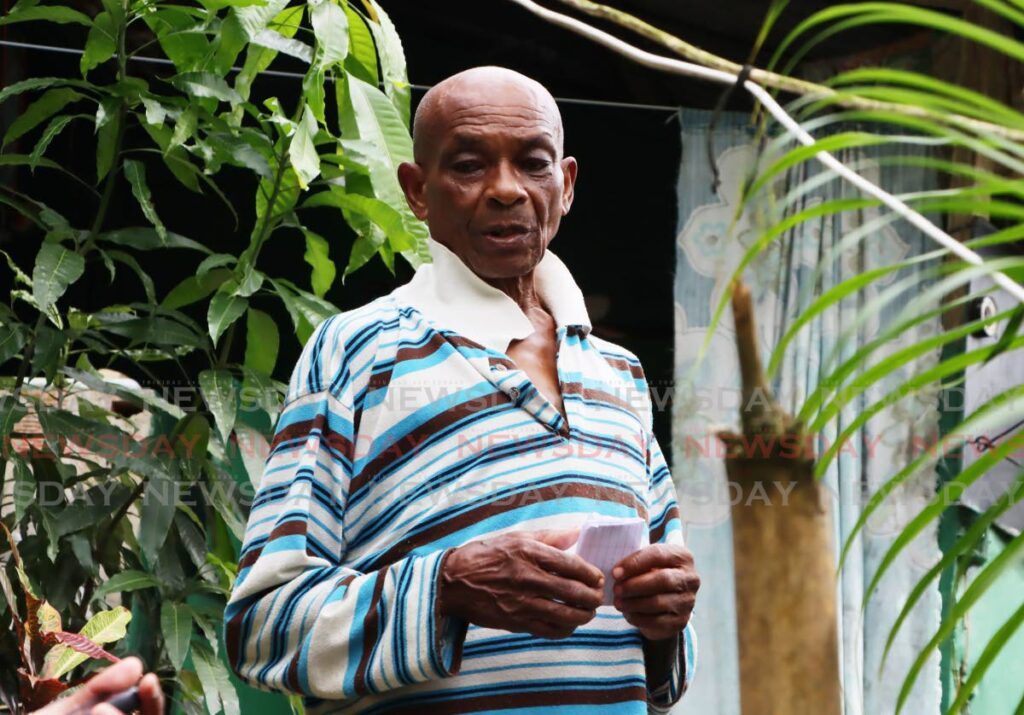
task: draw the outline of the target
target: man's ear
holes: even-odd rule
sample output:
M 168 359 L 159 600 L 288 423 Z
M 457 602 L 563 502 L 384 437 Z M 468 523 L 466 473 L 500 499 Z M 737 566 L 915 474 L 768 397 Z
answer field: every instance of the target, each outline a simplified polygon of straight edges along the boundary
M 560 163 L 562 168 L 563 178 L 562 216 L 567 215 L 571 207 L 574 197 L 574 188 L 577 175 L 578 165 L 574 157 L 564 157 Z
M 421 220 L 426 220 L 428 213 L 424 194 L 425 188 L 423 168 L 419 165 L 411 162 L 402 162 L 398 168 L 398 176 L 399 182 L 405 194 L 408 203 L 415 216 Z

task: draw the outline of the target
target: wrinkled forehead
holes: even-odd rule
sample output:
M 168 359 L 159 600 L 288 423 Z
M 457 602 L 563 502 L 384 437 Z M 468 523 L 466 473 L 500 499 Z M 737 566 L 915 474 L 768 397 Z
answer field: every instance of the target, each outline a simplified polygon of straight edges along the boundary
M 431 127 L 435 146 L 449 148 L 455 143 L 465 144 L 497 137 L 533 142 L 543 138 L 553 147 L 558 155 L 562 154 L 563 134 L 560 114 L 552 96 L 541 86 L 525 82 L 496 81 L 492 82 L 461 83 L 446 90 L 438 99 Z

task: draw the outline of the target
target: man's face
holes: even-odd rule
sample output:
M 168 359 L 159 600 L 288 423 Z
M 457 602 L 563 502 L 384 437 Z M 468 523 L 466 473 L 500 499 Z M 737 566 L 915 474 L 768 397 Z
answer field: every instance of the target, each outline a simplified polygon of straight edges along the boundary
M 513 83 L 492 83 L 482 87 L 461 87 L 442 98 L 430 126 L 429 143 L 415 165 L 404 164 L 399 175 L 414 213 L 429 224 L 432 237 L 452 250 L 482 279 L 501 280 L 526 274 L 537 265 L 571 205 L 576 171 L 575 159 L 561 157 L 561 129 L 557 111 L 534 92 Z

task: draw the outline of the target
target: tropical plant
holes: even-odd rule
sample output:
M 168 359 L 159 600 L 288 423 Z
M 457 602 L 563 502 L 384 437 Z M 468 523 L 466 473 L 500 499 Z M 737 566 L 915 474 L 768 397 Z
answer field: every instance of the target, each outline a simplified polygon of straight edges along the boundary
M 559 0 L 564 4 L 637 33 L 696 65 L 647 54 L 581 21 L 542 8 L 529 0 L 512 0 L 540 16 L 582 34 L 653 68 L 724 82 L 739 75 L 761 87 L 797 95 L 786 107 L 794 122 L 787 121 L 768 93 L 759 92 L 762 157 L 745 184 L 740 212 L 755 208 L 762 218 L 760 235 L 739 262 L 731 283 L 784 236 L 807 222 L 875 208 L 880 218 L 844 238 L 845 247 L 854 248 L 882 226 L 913 214 L 914 224 L 939 241 L 934 251 L 855 276 L 829 289 L 786 328 L 767 365 L 768 377 L 775 376 L 795 338 L 825 311 L 859 298 L 855 324 L 843 332 L 822 373 L 796 414 L 795 426 L 806 435 L 818 435 L 854 399 L 865 399 L 867 407 L 816 460 L 815 475 L 821 478 L 843 444 L 876 413 L 903 397 L 961 384 L 965 370 L 1024 347 L 1020 330 L 1024 317 L 1024 257 L 968 254 L 964 248 L 978 251 L 1018 244 L 1024 237 L 1024 114 L 1003 100 L 923 73 L 884 67 L 864 67 L 842 72 L 821 86 L 792 75 L 806 52 L 840 32 L 896 23 L 926 29 L 975 43 L 1018 63 L 1024 61 L 1024 44 L 1018 39 L 1024 24 L 1024 5 L 1018 0 L 974 0 L 974 5 L 992 12 L 1017 30 L 1003 33 L 948 12 L 893 2 L 864 2 L 833 5 L 800 22 L 777 46 L 766 68 L 748 67 L 716 56 L 614 8 L 584 0 Z M 1021 434 L 1006 437 L 961 471 L 958 456 L 974 435 L 1024 419 L 1024 387 L 1016 384 L 989 398 L 958 422 L 934 449 L 924 450 L 870 497 L 842 550 L 844 559 L 868 521 L 903 484 L 938 461 L 948 474 L 927 506 L 913 517 L 896 537 L 864 590 L 865 601 L 910 543 L 952 509 L 968 487 L 1024 445 Z M 915 163 L 940 175 L 944 188 L 895 197 L 860 183 L 863 195 L 803 207 L 799 198 L 837 173 L 816 174 L 780 194 L 778 178 L 811 162 L 831 160 L 819 153 L 883 144 L 887 148 L 885 161 Z M 1012 537 L 1000 555 L 983 565 L 944 612 L 940 626 L 909 668 L 894 709 L 902 709 L 927 660 L 950 639 L 980 598 L 1021 562 L 1024 534 Z M 942 557 L 913 588 L 888 637 L 889 647 L 924 593 L 946 572 L 962 579 L 977 547 L 994 521 L 1024 497 L 1024 476 L 1021 472 L 998 500 L 945 548 Z M 1004 622 L 979 649 L 980 656 L 950 698 L 947 714 L 963 712 L 981 680 L 1007 644 L 1024 629 L 1024 593 L 1008 608 Z M 963 317 L 962 308 L 993 289 L 972 289 L 971 281 L 985 275 L 1000 283 L 1019 302 L 990 317 Z M 842 351 L 863 324 L 885 312 L 896 311 L 883 333 L 846 357 Z M 943 330 L 892 353 L 884 349 L 902 333 L 943 315 Z M 994 223 L 992 232 L 956 245 L 945 232 L 978 215 Z M 966 351 L 966 336 L 997 321 L 1007 321 L 1001 337 L 992 344 Z M 756 55 L 788 2 L 771 2 L 752 57 Z M 900 378 L 901 369 L 918 358 L 940 351 L 942 357 L 926 371 Z M 926 266 L 912 281 L 885 286 L 898 271 L 914 263 Z M 720 297 L 708 336 L 721 319 L 733 295 L 731 288 Z M 871 390 L 883 384 L 897 385 L 883 400 L 872 399 Z M 933 155 L 914 150 L 924 142 L 937 150 Z M 818 270 L 827 270 L 835 254 L 825 257 Z
M 378 256 L 393 270 L 396 253 L 415 266 L 426 258 L 426 229 L 408 210 L 397 182 L 396 164 L 411 158 L 409 87 L 402 47 L 393 24 L 375 0 L 200 0 L 196 2 L 106 0 L 93 18 L 68 5 L 19 0 L 0 22 L 82 26 L 81 77 L 30 77 L 0 90 L 0 103 L 34 97 L 5 130 L 0 166 L 31 186 L 36 172 L 50 185 L 64 181 L 69 189 L 50 205 L 9 185 L 0 186 L 0 202 L 28 225 L 15 251 L 3 253 L 9 301 L 0 305 L 0 366 L 11 368 L 0 384 L 0 485 L 2 522 L 12 538 L 0 546 L 1 617 L 16 627 L 0 629 L 0 695 L 13 713 L 40 706 L 101 664 L 74 653 L 117 640 L 110 655 L 137 653 L 159 674 L 176 707 L 187 712 L 238 713 L 240 702 L 222 655 L 221 614 L 233 581 L 248 502 L 261 475 L 263 453 L 284 386 L 275 379 L 281 337 L 269 311 L 280 300 L 300 343 L 337 307 L 324 297 L 335 282 L 339 233 L 330 241 L 310 227 L 310 212 L 343 219 L 355 234 L 343 276 Z M 259 258 L 268 240 L 279 235 L 297 239 L 311 270 L 309 289 L 267 269 Z M 79 122 L 94 127 L 95 171 L 82 175 L 51 158 L 59 135 Z M 174 228 L 190 210 L 228 218 L 249 240 L 236 256 L 215 233 L 185 237 Z M 260 78 L 276 62 L 304 69 L 291 96 L 256 99 Z M 159 266 L 163 281 L 172 257 L 190 253 L 196 260 L 164 296 L 145 266 Z M 172 207 L 150 188 L 158 175 L 178 182 L 194 199 Z M 89 289 L 126 271 L 138 282 L 112 301 Z M 166 395 L 156 389 L 169 374 L 199 386 L 201 410 L 193 408 L 188 390 Z M 122 194 L 136 203 L 145 225 L 131 225 L 113 208 Z M 97 620 L 117 620 L 124 638 L 97 637 Z M 220 177 L 253 198 L 238 213 Z

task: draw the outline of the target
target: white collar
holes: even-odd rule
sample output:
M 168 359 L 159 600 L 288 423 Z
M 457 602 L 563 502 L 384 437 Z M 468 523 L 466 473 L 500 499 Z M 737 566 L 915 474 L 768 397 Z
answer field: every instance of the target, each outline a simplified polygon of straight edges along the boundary
M 505 353 L 511 341 L 526 338 L 534 332 L 533 324 L 514 300 L 476 275 L 454 252 L 435 240 L 429 238 L 428 243 L 433 262 L 420 266 L 410 282 L 396 289 L 393 294 L 399 301 L 414 307 L 439 327 L 449 329 L 496 352 Z M 534 271 L 535 286 L 541 300 L 559 327 L 574 325 L 589 333 L 591 326 L 582 293 L 565 264 L 547 249 Z

